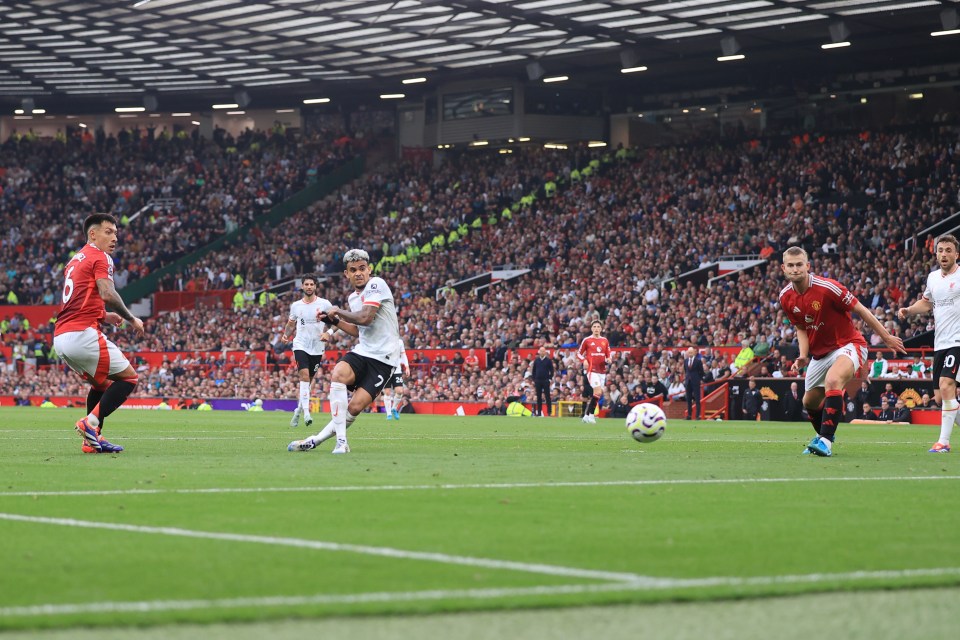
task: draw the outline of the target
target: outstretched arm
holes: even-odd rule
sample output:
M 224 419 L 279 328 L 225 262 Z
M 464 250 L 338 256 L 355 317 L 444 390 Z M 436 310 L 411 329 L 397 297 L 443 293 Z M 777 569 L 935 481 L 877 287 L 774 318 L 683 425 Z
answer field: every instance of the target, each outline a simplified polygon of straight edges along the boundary
M 908 307 L 898 309 L 897 316 L 900 320 L 905 320 L 907 316 L 929 313 L 934 308 L 931 301 L 921 297 L 920 299 Z
M 887 346 L 897 352 L 906 354 L 902 339 L 891 334 L 887 330 L 883 325 L 863 304 L 859 302 L 853 307 L 852 311 L 858 314 L 881 338 Z

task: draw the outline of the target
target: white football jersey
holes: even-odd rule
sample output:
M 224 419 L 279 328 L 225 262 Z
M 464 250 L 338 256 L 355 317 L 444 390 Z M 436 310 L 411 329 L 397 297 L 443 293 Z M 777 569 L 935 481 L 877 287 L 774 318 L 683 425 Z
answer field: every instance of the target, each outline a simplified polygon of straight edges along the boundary
M 293 350 L 301 350 L 310 355 L 323 355 L 326 344 L 319 339 L 325 328 L 322 321 L 317 320 L 317 312 L 329 310 L 333 306 L 327 299 L 317 297 L 312 303 L 306 303 L 301 299 L 291 304 L 289 319 L 296 321 L 296 332 L 293 342 Z
M 938 269 L 929 274 L 923 297 L 932 303 L 935 326 L 934 349 L 938 351 L 960 346 L 960 267 L 951 274 L 946 276 L 942 275 L 942 271 Z
M 399 327 L 393 295 L 389 287 L 382 278 L 372 277 L 361 292 L 354 292 L 350 294 L 348 305 L 351 312 L 358 312 L 366 305 L 377 306 L 377 311 L 373 322 L 367 326 L 359 326 L 359 340 L 353 351 L 357 354 L 383 362 L 396 368 L 400 363 Z

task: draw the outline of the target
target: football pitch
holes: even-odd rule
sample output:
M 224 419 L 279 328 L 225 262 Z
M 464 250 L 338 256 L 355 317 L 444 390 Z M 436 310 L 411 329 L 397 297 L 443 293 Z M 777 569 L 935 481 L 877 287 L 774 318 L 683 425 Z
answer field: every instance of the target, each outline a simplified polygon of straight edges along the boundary
M 642 630 L 664 637 L 799 637 L 833 630 L 847 637 L 951 637 L 960 576 L 957 533 L 960 528 L 960 456 L 927 454 L 938 432 L 931 426 L 841 425 L 833 459 L 799 455 L 813 431 L 803 424 L 671 421 L 661 441 L 641 446 L 630 439 L 620 419 L 585 426 L 580 420 L 402 415 L 400 422 L 363 414 L 350 431 L 351 454 L 331 456 L 332 441 L 311 452 L 287 453 L 286 443 L 309 432 L 288 427 L 290 413 L 120 411 L 107 420 L 105 436 L 128 449 L 120 455 L 84 455 L 72 426 L 80 410 L 0 408 L 2 453 L 0 468 L 0 630 L 47 630 L 42 637 L 299 637 L 326 629 L 328 637 L 585 637 L 634 637 Z M 319 414 L 311 433 L 328 417 Z

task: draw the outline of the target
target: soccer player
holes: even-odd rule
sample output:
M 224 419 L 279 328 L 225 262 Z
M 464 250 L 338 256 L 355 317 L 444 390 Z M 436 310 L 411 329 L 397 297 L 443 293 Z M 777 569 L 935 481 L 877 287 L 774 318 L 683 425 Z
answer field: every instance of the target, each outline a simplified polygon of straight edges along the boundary
M 840 417 L 843 413 L 843 395 L 845 386 L 867 360 L 868 353 L 867 342 L 852 322 L 851 311 L 857 313 L 877 334 L 888 347 L 898 352 L 905 353 L 902 340 L 890 334 L 876 317 L 844 286 L 836 281 L 810 274 L 810 263 L 805 249 L 794 246 L 784 251 L 782 270 L 789 283 L 779 294 L 779 301 L 786 315 L 796 328 L 799 345 L 799 354 L 794 366 L 798 370 L 809 363 L 805 378 L 805 391 L 803 402 L 816 433 L 804 452 L 826 457 L 832 456 L 832 446 Z
M 333 331 L 320 331 L 325 326 L 318 318 L 318 314 L 329 310 L 333 305 L 327 300 L 317 296 L 318 278 L 312 274 L 302 276 L 301 283 L 303 297 L 291 304 L 289 318 L 283 330 L 280 341 L 286 343 L 293 331 L 293 350 L 299 378 L 299 386 L 298 403 L 290 423 L 290 427 L 297 427 L 302 414 L 306 426 L 311 426 L 313 421 L 310 412 L 310 391 L 311 383 L 321 367 L 326 344 L 332 336 Z
M 388 381 L 382 393 L 382 399 L 387 420 L 400 420 L 399 410 L 405 393 L 405 387 L 404 376 L 410 376 L 409 362 L 402 339 L 400 339 L 400 368 L 396 369 Z
M 115 453 L 123 451 L 123 447 L 109 442 L 101 435 L 104 419 L 123 404 L 138 383 L 137 373 L 115 344 L 106 338 L 100 329 L 100 325 L 121 325 L 124 320 L 130 322 L 136 332 L 143 336 L 143 322 L 131 313 L 116 290 L 113 279 L 114 265 L 111 257 L 118 240 L 116 219 L 108 214 L 93 214 L 84 219 L 83 230 L 87 244 L 77 251 L 64 268 L 64 286 L 62 292 L 62 306 L 55 323 L 53 344 L 56 351 L 71 369 L 91 385 L 86 404 L 88 415 L 76 423 L 75 428 L 83 439 L 82 451 L 86 453 Z M 115 310 L 107 313 L 105 305 Z
M 609 343 L 605 337 L 601 336 L 603 325 L 600 320 L 594 320 L 591 324 L 592 335 L 583 340 L 578 350 L 577 357 L 583 364 L 586 375 L 592 390 L 592 396 L 588 402 L 582 418 L 583 423 L 596 423 L 594 411 L 603 393 L 606 381 L 606 365 L 612 361 Z
M 358 249 L 351 249 L 344 254 L 345 275 L 355 289 L 348 299 L 349 311 L 335 306 L 320 314 L 318 318 L 359 339 L 354 349 L 339 359 L 332 373 L 329 399 L 332 419 L 319 433 L 304 440 L 290 442 L 288 451 L 308 451 L 335 434 L 336 438 L 335 454 L 347 454 L 350 450 L 346 437 L 346 430 L 361 412 L 373 402 L 400 364 L 400 337 L 394 297 L 388 285 L 382 278 L 372 277 L 368 252 Z M 348 389 L 354 392 L 348 403 L 347 394 Z
M 939 268 L 928 275 L 925 289 L 920 299 L 908 307 L 898 309 L 897 316 L 902 320 L 909 316 L 933 312 L 935 322 L 933 379 L 937 380 L 942 399 L 940 436 L 929 452 L 934 453 L 950 453 L 950 438 L 960 407 L 957 398 L 958 360 L 960 356 L 960 270 L 957 263 L 960 244 L 954 235 L 943 235 L 936 239 L 935 254 Z

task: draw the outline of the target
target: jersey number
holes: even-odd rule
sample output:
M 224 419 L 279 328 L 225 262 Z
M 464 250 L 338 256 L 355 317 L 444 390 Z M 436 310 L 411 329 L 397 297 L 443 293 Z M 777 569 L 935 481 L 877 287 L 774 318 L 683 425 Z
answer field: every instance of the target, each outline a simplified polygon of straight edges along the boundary
M 378 374 L 378 379 L 375 386 L 378 388 L 381 387 L 384 382 L 384 380 L 383 376 Z
M 948 354 L 945 358 L 943 366 L 948 369 L 953 369 L 955 362 L 955 358 L 953 354 Z
M 65 305 L 70 299 L 74 291 L 74 283 L 70 276 L 76 267 L 75 265 L 69 268 L 65 273 L 65 283 L 62 295 L 62 301 Z

